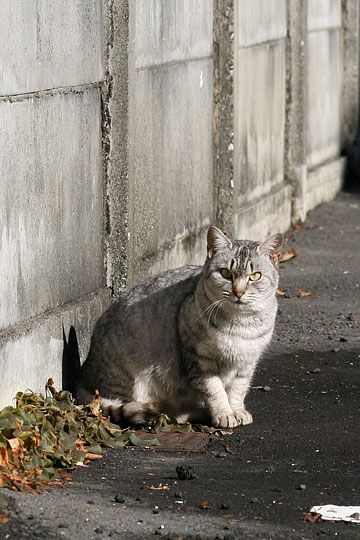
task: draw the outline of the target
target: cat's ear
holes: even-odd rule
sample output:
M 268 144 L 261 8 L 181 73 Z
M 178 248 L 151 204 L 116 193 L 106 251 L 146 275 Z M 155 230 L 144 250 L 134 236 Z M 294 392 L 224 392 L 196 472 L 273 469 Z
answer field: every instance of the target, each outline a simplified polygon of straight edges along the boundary
M 282 234 L 276 234 L 271 236 L 258 246 L 257 250 L 261 254 L 268 254 L 272 263 L 275 265 L 277 265 L 284 241 L 284 238 Z
M 212 253 L 217 251 L 225 247 L 229 247 L 232 245 L 230 240 L 215 226 L 210 226 L 207 236 L 207 242 L 208 256 L 211 257 Z

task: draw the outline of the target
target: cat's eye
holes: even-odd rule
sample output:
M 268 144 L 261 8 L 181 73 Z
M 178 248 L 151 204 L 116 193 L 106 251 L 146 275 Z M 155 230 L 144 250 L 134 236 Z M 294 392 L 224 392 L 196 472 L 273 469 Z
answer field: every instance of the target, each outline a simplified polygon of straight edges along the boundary
M 232 278 L 232 272 L 227 268 L 222 268 L 220 271 L 221 276 L 226 279 L 229 280 Z
M 258 281 L 261 277 L 262 274 L 259 272 L 256 272 L 252 273 L 249 277 L 250 281 Z

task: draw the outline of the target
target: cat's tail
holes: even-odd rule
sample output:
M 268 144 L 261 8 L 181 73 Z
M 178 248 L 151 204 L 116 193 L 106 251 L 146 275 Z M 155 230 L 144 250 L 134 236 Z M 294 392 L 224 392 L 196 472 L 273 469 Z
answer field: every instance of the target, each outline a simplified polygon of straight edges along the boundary
M 121 425 L 125 424 L 126 425 L 130 424 L 139 425 L 150 425 L 156 421 L 161 413 L 162 412 L 160 403 L 154 402 L 143 403 L 134 401 L 124 403 L 118 399 L 111 399 L 101 398 L 101 407 L 102 411 L 107 412 L 114 423 Z

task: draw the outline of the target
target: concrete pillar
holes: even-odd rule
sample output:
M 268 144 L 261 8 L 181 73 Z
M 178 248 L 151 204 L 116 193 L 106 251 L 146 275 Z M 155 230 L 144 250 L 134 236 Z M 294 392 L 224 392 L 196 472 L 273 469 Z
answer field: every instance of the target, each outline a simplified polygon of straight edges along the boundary
M 306 216 L 307 147 L 307 113 L 306 109 L 307 73 L 306 51 L 307 37 L 307 0 L 287 0 L 287 25 L 288 29 L 286 47 L 286 110 L 285 133 L 285 177 L 292 187 L 292 222 L 295 223 L 300 220 L 304 220 Z
M 233 234 L 233 208 L 234 186 L 234 171 L 233 167 L 234 153 L 234 0 L 214 0 L 214 118 L 213 122 L 214 136 L 213 158 L 214 182 L 214 207 L 216 224 L 221 230 L 226 231 L 229 235 Z

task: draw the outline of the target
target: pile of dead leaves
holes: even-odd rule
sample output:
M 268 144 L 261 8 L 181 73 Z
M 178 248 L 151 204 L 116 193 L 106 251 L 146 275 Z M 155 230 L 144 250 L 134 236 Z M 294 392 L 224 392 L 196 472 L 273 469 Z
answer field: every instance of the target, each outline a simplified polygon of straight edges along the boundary
M 148 441 L 141 440 L 133 433 L 123 430 L 112 424 L 100 413 L 100 399 L 98 394 L 89 406 L 76 406 L 70 392 L 64 391 L 56 392 L 52 385 L 48 384 L 49 396 L 28 391 L 16 393 L 16 407 L 8 406 L 0 411 L 0 486 L 16 490 L 35 492 L 46 487 L 63 483 L 65 471 L 101 457 L 101 447 L 123 447 L 128 444 L 140 446 L 158 444 L 155 438 Z

